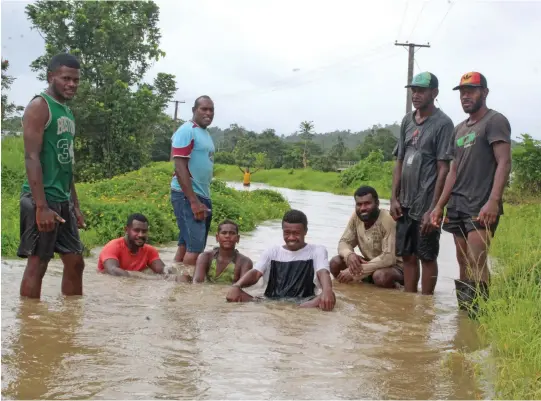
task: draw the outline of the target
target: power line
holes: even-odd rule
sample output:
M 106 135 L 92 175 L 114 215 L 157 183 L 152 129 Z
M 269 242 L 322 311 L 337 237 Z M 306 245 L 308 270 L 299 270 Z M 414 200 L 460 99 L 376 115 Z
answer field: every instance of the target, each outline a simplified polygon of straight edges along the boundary
M 435 31 L 433 33 L 430 37 L 433 39 L 434 39 L 436 34 L 439 32 L 443 24 L 443 23 L 451 10 L 455 3 L 456 2 L 450 2 L 449 0 L 449 6 L 444 16 L 440 22 L 436 27 Z
M 363 52 L 358 53 L 354 56 L 343 58 L 337 61 L 322 67 L 313 68 L 304 72 L 294 74 L 293 76 L 280 79 L 271 83 L 270 87 L 249 89 L 243 90 L 237 92 L 214 95 L 214 98 L 228 98 L 246 95 L 250 95 L 258 92 L 265 93 L 299 86 L 313 82 L 326 71 L 339 67 L 338 70 L 344 70 L 344 65 L 346 70 L 350 68 L 352 63 L 362 55 L 363 65 L 367 64 L 365 60 L 374 61 L 373 57 L 379 56 L 383 53 L 378 52 L 388 46 L 388 43 L 383 43 Z M 312 76 L 312 78 L 304 82 L 298 82 L 298 77 L 306 78 Z M 351 62 L 347 63 L 348 59 Z
M 417 25 L 421 15 L 427 3 L 426 0 L 423 4 L 423 5 L 419 14 L 418 15 L 417 19 L 409 36 L 411 40 L 411 37 L 416 28 Z
M 409 4 L 408 0 L 405 5 L 404 11 L 401 22 L 399 26 L 399 29 L 397 34 L 396 37 L 399 38 L 402 31 L 403 26 L 407 12 Z

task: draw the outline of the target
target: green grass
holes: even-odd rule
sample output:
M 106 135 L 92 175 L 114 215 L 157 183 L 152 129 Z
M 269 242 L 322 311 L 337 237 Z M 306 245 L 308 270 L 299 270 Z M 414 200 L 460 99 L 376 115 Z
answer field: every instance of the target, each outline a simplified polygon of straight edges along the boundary
M 496 368 L 495 390 L 497 399 L 541 399 L 541 233 L 541 203 L 515 206 L 506 205 L 505 213 L 497 230 L 491 248 L 491 256 L 495 261 L 495 273 L 492 278 L 489 301 L 483 306 L 484 313 L 480 315 L 481 331 L 491 346 L 491 358 Z
M 358 179 L 348 185 L 342 185 L 340 178 L 343 173 L 315 171 L 311 169 L 280 169 L 260 170 L 251 177 L 252 182 L 256 182 L 265 183 L 273 186 L 293 189 L 326 192 L 342 195 L 352 195 L 359 186 L 364 185 L 368 185 L 372 186 L 377 190 L 380 197 L 384 199 L 389 199 L 391 195 L 392 174 L 390 174 L 392 163 L 385 163 L 381 173 L 371 179 L 366 180 Z M 228 181 L 242 181 L 242 175 L 237 166 L 219 164 L 215 166 L 215 177 Z
M 178 230 L 170 201 L 170 184 L 173 168 L 171 163 L 163 162 L 152 164 L 139 170 L 107 180 L 90 183 L 78 183 L 77 189 L 87 228 L 80 231 L 82 240 L 87 249 L 104 244 L 110 240 L 122 235 L 126 220 L 129 214 L 137 212 L 145 214 L 150 222 L 150 236 L 149 243 L 162 244 L 177 240 Z M 281 218 L 289 206 L 285 198 L 277 192 L 268 190 L 246 191 L 239 191 L 226 187 L 222 181 L 216 180 L 212 182 L 213 219 L 211 229 L 215 230 L 219 222 L 226 218 L 232 219 L 238 223 L 241 231 L 246 232 L 254 229 L 258 223 L 271 219 Z M 2 141 L 2 220 L 1 224 L 2 256 L 15 257 L 19 242 L 19 194 L 25 175 L 22 141 L 21 138 L 7 138 Z

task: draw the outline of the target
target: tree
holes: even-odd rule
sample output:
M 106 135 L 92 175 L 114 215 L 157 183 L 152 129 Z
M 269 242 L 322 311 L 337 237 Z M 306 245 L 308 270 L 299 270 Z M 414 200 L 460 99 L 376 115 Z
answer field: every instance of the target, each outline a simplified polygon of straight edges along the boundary
M 312 121 L 303 121 L 300 125 L 300 133 L 299 135 L 304 142 L 303 159 L 303 168 L 307 168 L 308 164 L 307 143 L 314 137 L 313 128 L 314 130 L 314 125 Z
M 7 71 L 9 67 L 9 61 L 2 59 L 1 62 L 1 87 L 2 91 L 1 98 L 1 116 L 2 124 L 4 124 L 5 120 L 10 117 L 15 112 L 19 112 L 25 109 L 21 106 L 17 106 L 13 103 L 9 102 L 6 92 L 9 90 L 15 79 L 11 76 L 7 75 Z
M 360 158 L 366 158 L 371 153 L 378 150 L 381 150 L 385 161 L 390 161 L 393 157 L 393 150 L 397 142 L 397 139 L 392 132 L 392 131 L 386 128 L 379 128 L 374 130 L 375 132 L 367 135 L 363 142 L 358 146 L 357 150 Z
M 346 149 L 343 138 L 340 136 L 338 136 L 336 142 L 332 147 L 329 153 L 329 156 L 337 161 L 342 159 L 346 152 Z
M 45 54 L 30 64 L 33 70 L 39 72 L 40 79 L 46 79 L 46 65 L 52 56 L 60 52 L 69 52 L 78 57 L 81 63 L 81 82 L 77 96 L 69 103 L 75 115 L 78 139 L 76 143 L 77 179 L 91 180 L 111 176 L 139 168 L 150 162 L 156 126 L 162 123 L 164 109 L 176 91 L 174 75 L 159 73 L 151 85 L 142 81 L 152 62 L 166 55 L 159 48 L 160 33 L 158 28 L 159 8 L 154 2 L 108 2 L 48 1 L 38 0 L 25 8 L 34 29 L 38 29 L 45 40 Z
M 534 139 L 530 134 L 521 134 L 521 140 L 513 150 L 512 156 L 513 160 L 513 185 L 525 193 L 536 196 L 541 194 L 541 141 Z

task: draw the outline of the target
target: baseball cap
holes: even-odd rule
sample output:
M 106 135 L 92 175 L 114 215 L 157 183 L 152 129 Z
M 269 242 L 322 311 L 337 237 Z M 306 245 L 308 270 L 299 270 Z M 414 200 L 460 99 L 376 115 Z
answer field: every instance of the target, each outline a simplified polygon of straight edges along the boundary
M 463 87 L 476 87 L 487 88 L 487 81 L 484 75 L 478 72 L 469 72 L 464 74 L 461 78 L 459 85 L 453 88 L 453 90 L 457 90 Z
M 438 88 L 439 83 L 437 77 L 433 74 L 429 72 L 423 72 L 414 76 L 410 84 L 405 86 L 407 88 L 413 87 L 432 88 Z

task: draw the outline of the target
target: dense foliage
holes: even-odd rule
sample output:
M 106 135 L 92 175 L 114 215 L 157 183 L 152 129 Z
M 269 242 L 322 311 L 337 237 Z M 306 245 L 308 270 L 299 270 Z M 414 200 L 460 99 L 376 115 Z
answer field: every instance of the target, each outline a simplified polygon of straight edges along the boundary
M 8 100 L 7 92 L 8 92 L 15 79 L 14 77 L 7 75 L 7 71 L 9 68 L 9 61 L 2 59 L 1 62 L 1 88 L 2 92 L 1 97 L 1 120 L 3 125 L 7 118 L 11 117 L 14 113 L 22 110 L 22 106 L 17 106 L 12 102 Z M 6 129 L 3 126 L 2 129 Z
M 38 29 L 45 40 L 45 53 L 32 63 L 33 70 L 39 72 L 40 79 L 46 79 L 46 68 L 49 58 L 59 52 L 67 51 L 77 56 L 81 62 L 81 82 L 77 96 L 70 104 L 76 118 L 77 138 L 75 148 L 77 164 L 77 179 L 90 181 L 112 176 L 137 169 L 149 163 L 156 138 L 171 134 L 171 126 L 163 112 L 176 90 L 174 75 L 158 73 L 151 85 L 142 81 L 152 62 L 166 55 L 159 47 L 160 33 L 158 26 L 159 8 L 153 1 L 127 2 L 48 1 L 40 0 L 26 6 L 26 12 L 33 28 Z
M 137 212 L 145 214 L 149 219 L 151 226 L 151 243 L 163 243 L 176 240 L 178 236 L 178 230 L 170 200 L 170 183 L 173 166 L 168 162 L 152 164 L 136 171 L 91 183 L 78 184 L 77 189 L 82 210 L 85 216 L 87 228 L 81 231 L 82 238 L 87 248 L 102 245 L 108 241 L 122 235 L 127 215 Z M 247 191 L 239 191 L 226 187 L 223 182 L 214 180 L 212 184 L 213 220 L 212 229 L 217 228 L 217 223 L 226 218 L 232 219 L 238 223 L 242 232 L 254 229 L 257 223 L 270 219 L 280 218 L 289 207 L 287 201 L 277 192 L 265 190 Z M 19 242 L 19 194 L 25 175 L 22 137 L 13 137 L 2 140 L 2 256 L 14 256 Z
M 523 193 L 528 195 L 541 196 L 541 141 L 533 139 L 530 135 L 524 134 L 521 141 L 513 150 L 513 185 Z
M 351 161 L 355 163 L 368 156 L 371 152 L 380 151 L 384 161 L 392 161 L 392 152 L 397 142 L 396 132 L 399 127 L 395 125 L 384 127 L 377 127 L 358 133 L 352 133 L 348 131 L 338 131 L 330 133 L 316 134 L 313 122 L 305 121 L 300 123 L 299 131 L 287 136 L 278 136 L 274 129 L 267 129 L 260 133 L 253 132 L 235 124 L 224 130 L 215 127 L 210 129 L 217 148 L 216 163 L 265 168 L 309 168 L 326 172 L 349 166 Z

